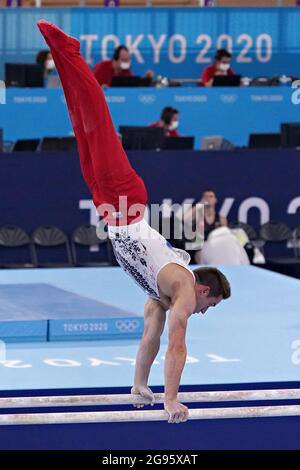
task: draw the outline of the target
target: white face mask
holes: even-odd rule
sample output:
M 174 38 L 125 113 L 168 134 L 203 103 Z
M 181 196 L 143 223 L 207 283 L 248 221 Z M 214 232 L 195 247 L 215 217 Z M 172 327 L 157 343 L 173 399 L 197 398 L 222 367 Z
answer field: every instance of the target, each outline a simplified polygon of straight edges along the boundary
M 220 62 L 219 67 L 220 70 L 225 72 L 229 70 L 230 68 L 230 64 L 222 63 L 221 64 Z
M 51 70 L 55 69 L 55 64 L 53 59 L 50 59 L 45 62 L 45 66 L 47 70 Z
M 169 129 L 171 131 L 173 131 L 177 129 L 179 125 L 179 121 L 174 121 L 170 124 Z
M 131 63 L 129 62 L 120 62 L 120 66 L 121 70 L 129 70 L 131 65 Z

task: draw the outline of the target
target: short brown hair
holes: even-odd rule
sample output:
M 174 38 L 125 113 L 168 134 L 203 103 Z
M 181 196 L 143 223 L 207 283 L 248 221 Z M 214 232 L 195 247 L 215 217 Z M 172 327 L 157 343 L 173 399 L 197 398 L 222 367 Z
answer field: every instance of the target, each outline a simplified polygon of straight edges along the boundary
M 228 299 L 231 295 L 231 288 L 229 282 L 223 273 L 216 268 L 210 267 L 201 267 L 194 270 L 193 272 L 196 278 L 196 282 L 210 287 L 210 297 L 217 297 L 221 295 L 223 299 Z
M 48 55 L 50 52 L 50 50 L 45 49 L 40 51 L 39 51 L 36 56 L 36 63 L 44 66 L 47 59 Z
M 218 49 L 216 52 L 215 59 L 218 61 L 222 60 L 224 57 L 229 58 L 233 57 L 232 56 L 232 54 L 228 51 L 225 49 Z

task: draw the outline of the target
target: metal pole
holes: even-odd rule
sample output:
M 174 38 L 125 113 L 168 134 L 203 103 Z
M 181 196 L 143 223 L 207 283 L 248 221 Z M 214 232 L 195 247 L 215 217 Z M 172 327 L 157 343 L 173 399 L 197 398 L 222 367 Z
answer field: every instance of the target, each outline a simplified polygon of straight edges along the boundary
M 16 397 L 0 398 L 0 409 L 17 408 L 40 408 L 45 407 L 86 406 L 121 405 L 148 404 L 139 395 L 123 394 L 111 395 L 53 396 L 31 397 Z M 178 394 L 178 400 L 187 403 L 228 402 L 247 401 L 296 400 L 300 400 L 300 389 L 280 389 L 278 390 L 254 390 L 232 391 L 196 392 L 184 392 Z M 160 404 L 164 402 L 164 394 L 155 394 L 155 404 Z
M 19 414 L 0 415 L 0 425 L 37 425 L 60 424 L 96 423 L 119 422 L 163 421 L 168 420 L 168 415 L 166 411 L 150 411 L 125 411 L 103 412 L 60 413 Z M 190 410 L 189 415 L 189 420 L 237 419 L 244 418 L 260 418 L 277 417 L 300 416 L 300 406 L 273 406 L 271 407 L 253 407 L 231 408 L 197 409 Z

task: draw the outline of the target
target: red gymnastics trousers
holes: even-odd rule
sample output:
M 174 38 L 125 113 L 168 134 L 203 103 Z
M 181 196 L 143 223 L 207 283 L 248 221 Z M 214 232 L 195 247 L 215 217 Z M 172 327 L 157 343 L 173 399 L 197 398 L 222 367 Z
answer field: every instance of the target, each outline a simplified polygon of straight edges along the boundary
M 74 38 L 67 35 L 56 26 L 42 19 L 37 24 L 50 49 L 62 83 L 72 124 L 77 141 L 83 177 L 92 194 L 94 203 L 100 216 L 103 216 L 109 225 L 128 225 L 133 222 L 137 222 L 143 217 L 145 206 L 147 202 L 147 192 L 143 181 L 134 171 L 116 133 L 101 87 L 93 75 L 80 53 L 80 42 Z

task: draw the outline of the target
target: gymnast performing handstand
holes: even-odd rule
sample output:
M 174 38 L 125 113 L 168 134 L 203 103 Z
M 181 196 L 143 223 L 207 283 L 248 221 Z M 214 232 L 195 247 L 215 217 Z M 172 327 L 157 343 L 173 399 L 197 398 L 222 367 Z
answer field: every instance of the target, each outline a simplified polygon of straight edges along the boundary
M 164 380 L 165 384 L 165 396 L 164 405 L 170 423 L 185 422 L 188 418 L 188 408 L 177 401 L 177 396 L 187 353 L 186 342 L 186 334 L 188 319 L 194 313 L 204 313 L 211 307 L 230 297 L 230 285 L 225 276 L 215 268 L 199 268 L 193 271 L 189 267 L 190 257 L 185 251 L 174 249 L 160 234 L 151 228 L 143 217 L 147 199 L 147 193 L 144 183 L 131 166 L 116 133 L 102 90 L 80 53 L 80 42 L 47 21 L 42 20 L 37 23 L 40 30 L 50 48 L 62 83 L 72 124 L 78 145 L 82 174 L 91 192 L 98 214 L 104 218 L 108 225 L 108 231 L 118 263 L 144 291 L 148 297 L 144 312 L 144 332 L 137 355 L 134 382 L 132 393 L 141 395 L 149 404 L 153 404 L 154 396 L 148 385 L 150 370 L 160 347 L 160 338 L 166 322 L 166 312 L 170 310 L 168 318 L 168 346 L 165 358 Z

